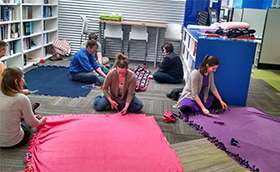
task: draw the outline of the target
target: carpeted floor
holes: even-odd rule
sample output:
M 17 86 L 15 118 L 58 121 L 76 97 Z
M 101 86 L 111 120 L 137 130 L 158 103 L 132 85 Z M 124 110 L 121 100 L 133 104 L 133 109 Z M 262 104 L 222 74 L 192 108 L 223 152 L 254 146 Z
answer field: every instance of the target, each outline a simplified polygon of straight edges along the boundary
M 272 70 L 266 70 L 254 69 L 252 72 L 252 77 L 255 79 L 261 79 L 268 83 L 270 85 L 274 88 L 279 92 L 278 94 L 280 94 L 280 75 L 280 71 Z
M 170 144 L 173 144 L 176 151 L 186 171 L 199 172 L 221 171 L 232 172 L 247 171 L 230 158 L 223 152 L 219 150 L 200 135 L 200 134 L 180 120 L 175 123 L 166 123 L 162 122 L 161 117 L 164 111 L 170 110 L 175 102 L 167 98 L 165 94 L 169 92 L 174 88 L 183 87 L 183 84 L 179 85 L 159 84 L 153 81 L 152 80 L 147 92 L 139 93 L 137 94 L 144 103 L 143 113 L 154 116 L 157 122 L 164 134 Z M 65 114 L 96 114 L 92 107 L 92 102 L 95 96 L 101 94 L 100 88 L 97 88 L 90 91 L 90 93 L 85 97 L 72 98 L 66 97 L 42 96 L 34 95 L 30 95 L 31 102 L 40 102 L 41 106 L 38 108 L 37 112 L 44 115 Z M 247 102 L 247 106 L 252 106 L 262 110 L 275 116 L 280 115 L 280 95 L 277 95 L 278 92 L 271 86 L 262 80 L 258 79 L 251 79 Z M 23 147 L 10 150 L 4 150 L 0 149 L 0 172 L 17 172 L 22 170 L 24 166 L 23 160 L 27 147 Z M 69 62 L 68 60 L 62 60 L 64 61 L 52 62 L 49 64 L 63 65 L 68 66 Z M 150 63 L 149 69 L 155 70 Z M 133 65 L 137 63 L 132 63 Z

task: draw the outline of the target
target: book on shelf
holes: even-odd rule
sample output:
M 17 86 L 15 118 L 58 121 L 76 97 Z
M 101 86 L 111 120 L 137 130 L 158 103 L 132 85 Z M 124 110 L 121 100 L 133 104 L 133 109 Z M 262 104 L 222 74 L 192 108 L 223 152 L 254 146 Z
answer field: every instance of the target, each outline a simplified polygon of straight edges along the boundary
M 32 19 L 32 7 L 30 6 L 25 6 L 23 9 L 23 19 Z
M 32 48 L 33 47 L 37 46 L 34 41 L 30 38 L 26 38 L 25 41 L 25 49 L 27 50 Z
M 9 38 L 13 39 L 11 38 L 16 38 L 20 37 L 20 24 L 16 23 L 17 24 L 11 24 L 11 37 Z
M 33 33 L 33 23 L 31 22 L 25 22 L 23 25 L 24 36 L 25 35 L 29 35 Z
M 14 8 L 13 7 L 5 6 L 0 6 L 0 21 L 10 21 L 14 20 L 15 12 Z
M 2 40 L 9 39 L 7 40 L 12 39 L 20 37 L 20 24 L 18 23 L 13 23 L 15 24 L 10 24 L 0 25 L 0 39 Z
M 0 3 L 19 3 L 21 1 L 19 0 L 0 0 Z
M 9 55 L 11 55 L 16 54 L 19 50 L 19 41 L 17 40 L 15 41 L 13 41 L 9 42 L 8 47 L 9 51 Z
M 20 0 L 0 0 L 0 3 L 20 3 Z
M 44 6 L 43 9 L 43 16 L 44 18 L 48 17 L 52 17 L 53 16 L 52 11 L 52 7 L 50 6 Z
M 0 38 L 1 40 L 10 39 L 9 29 L 9 25 L 0 25 Z
M 48 33 L 44 33 L 46 34 L 43 34 L 43 38 L 44 44 L 47 44 L 48 42 Z

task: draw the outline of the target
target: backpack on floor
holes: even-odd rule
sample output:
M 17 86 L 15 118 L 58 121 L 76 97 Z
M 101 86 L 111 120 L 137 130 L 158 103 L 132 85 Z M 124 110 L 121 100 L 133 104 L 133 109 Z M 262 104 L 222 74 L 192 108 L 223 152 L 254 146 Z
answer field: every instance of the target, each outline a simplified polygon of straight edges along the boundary
M 63 58 L 64 57 L 69 56 L 71 52 L 71 47 L 69 42 L 65 40 L 63 40 L 56 39 L 53 43 L 50 51 L 52 52 L 53 56 L 50 60 L 62 60 Z
M 144 64 L 142 67 L 141 65 L 139 65 L 135 67 L 134 72 L 136 76 L 137 80 L 136 85 L 136 91 L 138 92 L 142 91 L 146 91 L 147 88 L 149 84 L 149 77 L 151 73 Z
M 169 93 L 165 95 L 167 96 L 167 97 L 173 100 L 178 101 L 179 97 L 180 97 L 183 90 L 183 88 L 176 88 L 174 89 Z

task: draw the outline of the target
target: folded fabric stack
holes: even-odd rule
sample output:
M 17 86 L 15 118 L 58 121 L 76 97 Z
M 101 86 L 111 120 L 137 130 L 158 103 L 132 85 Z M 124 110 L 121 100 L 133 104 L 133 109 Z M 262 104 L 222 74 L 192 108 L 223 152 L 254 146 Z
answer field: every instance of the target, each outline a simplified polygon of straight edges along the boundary
M 249 29 L 250 27 L 250 25 L 248 23 L 244 22 L 223 22 L 218 24 L 219 29 L 216 30 L 215 33 L 216 34 L 220 36 L 225 36 L 229 38 L 247 39 L 255 39 L 254 33 L 257 32 L 253 29 Z M 211 33 L 209 34 L 213 33 L 214 32 L 210 32 Z M 208 32 L 206 32 L 206 33 L 210 33 Z
M 122 21 L 122 19 L 123 19 L 121 15 L 117 14 L 104 14 L 100 15 L 100 20 L 104 20 L 115 21 Z

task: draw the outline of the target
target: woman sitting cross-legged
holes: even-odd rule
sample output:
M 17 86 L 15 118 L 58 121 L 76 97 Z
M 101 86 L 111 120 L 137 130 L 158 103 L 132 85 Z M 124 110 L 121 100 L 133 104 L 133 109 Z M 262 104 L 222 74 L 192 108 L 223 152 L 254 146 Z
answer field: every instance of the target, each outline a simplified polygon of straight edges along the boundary
M 215 85 L 214 80 L 214 72 L 218 69 L 219 62 L 217 58 L 213 56 L 206 56 L 203 61 L 199 69 L 200 70 L 195 70 L 191 72 L 190 80 L 186 84 L 181 95 L 177 104 L 178 108 L 185 114 L 194 113 L 203 113 L 204 115 L 211 116 L 211 111 L 216 112 L 220 110 L 227 110 L 228 106 L 222 99 Z M 211 94 L 208 92 L 211 91 Z
M 153 75 L 153 79 L 159 83 L 167 83 L 174 84 L 181 83 L 183 80 L 183 68 L 182 63 L 179 56 L 175 53 L 174 54 L 174 49 L 172 44 L 170 43 L 165 43 L 162 47 L 162 51 L 164 56 L 163 59 L 162 63 L 159 65 L 159 69 Z
M 128 57 L 122 54 L 117 54 L 114 66 L 108 74 L 104 82 L 103 86 L 103 90 L 104 96 L 96 96 L 94 104 L 94 109 L 97 111 L 104 111 L 110 109 L 120 111 L 123 115 L 129 112 L 135 113 L 140 111 L 143 107 L 143 103 L 135 96 L 136 78 L 134 72 L 128 69 Z
M 0 107 L 0 147 L 15 147 L 23 145 L 27 143 L 31 134 L 31 127 L 38 127 L 46 122 L 46 118 L 42 117 L 39 119 L 36 118 L 32 110 L 32 106 L 28 97 L 22 93 L 23 88 L 24 84 L 23 73 L 20 69 L 14 68 L 6 68 L 2 75 L 1 87 L 0 98 L 1 102 Z

